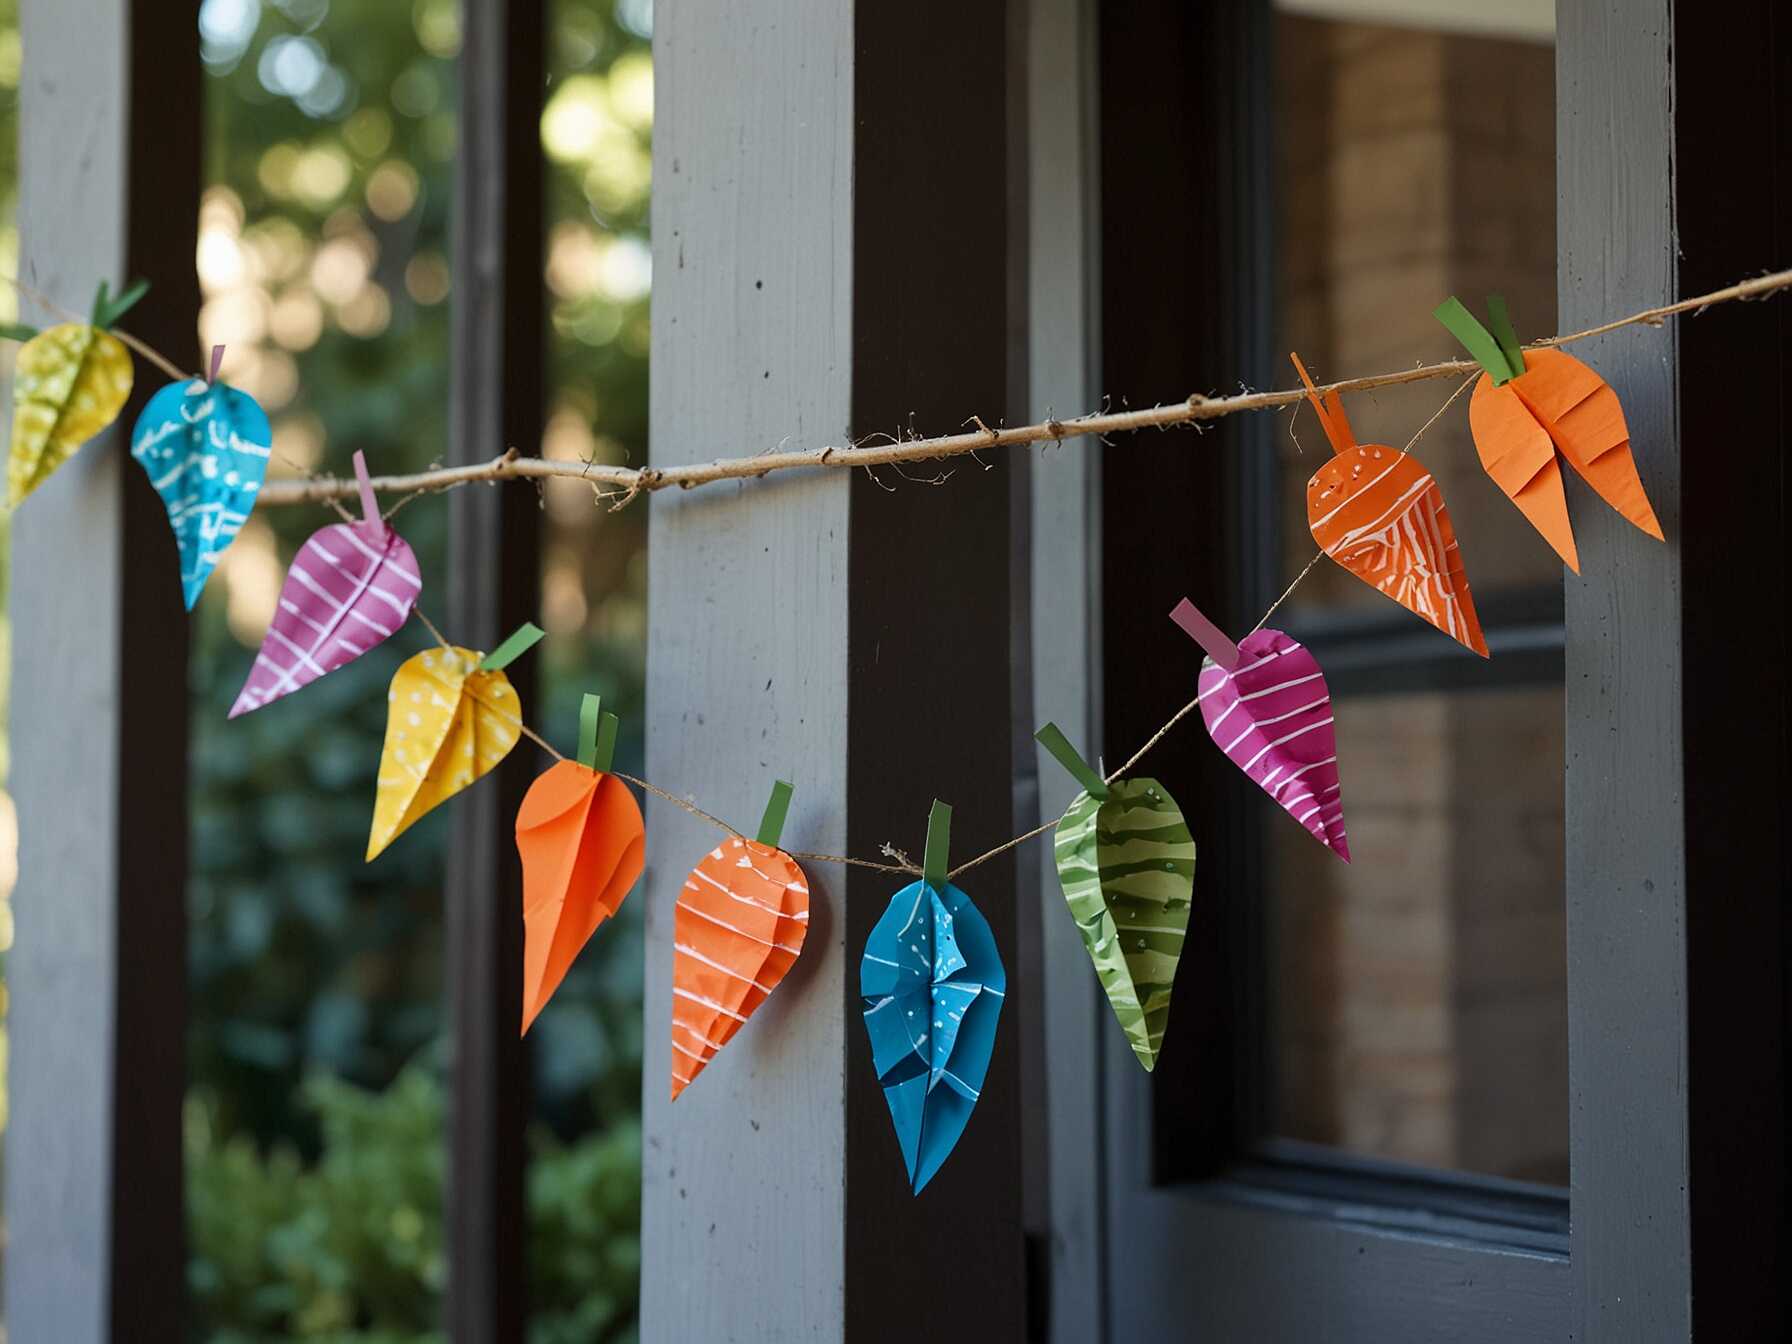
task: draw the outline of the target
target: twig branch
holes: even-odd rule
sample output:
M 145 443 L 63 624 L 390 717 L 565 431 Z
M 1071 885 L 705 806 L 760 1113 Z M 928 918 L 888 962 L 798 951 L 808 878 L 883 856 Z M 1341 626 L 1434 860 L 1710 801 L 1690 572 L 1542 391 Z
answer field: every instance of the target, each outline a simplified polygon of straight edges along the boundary
M 525 479 L 571 478 L 615 487 L 626 493 L 612 511 L 639 494 L 674 487 L 687 489 L 721 481 L 763 476 L 771 472 L 802 468 L 863 468 L 952 457 L 990 448 L 1027 446 L 1043 442 L 1202 422 L 1237 413 L 1280 408 L 1300 402 L 1306 394 L 1299 388 L 1216 397 L 1190 396 L 1185 401 L 1136 410 L 1108 411 L 1005 428 L 992 428 L 972 416 L 977 431 L 930 438 L 773 452 L 706 463 L 640 468 L 600 465 L 519 455 L 514 448 L 488 463 L 437 469 L 410 475 L 373 477 L 373 489 L 386 494 L 437 491 L 472 483 Z M 1716 291 L 1636 313 L 1588 329 L 1532 342 L 1533 347 L 1557 347 L 1634 325 L 1657 326 L 1670 317 L 1726 303 L 1763 297 L 1792 288 L 1792 269 L 1758 277 Z M 257 501 L 260 507 L 318 502 L 355 495 L 358 487 L 353 479 L 321 477 L 305 481 L 274 481 L 263 486 Z M 1454 360 L 1322 385 L 1318 391 L 1353 392 L 1480 372 L 1474 361 Z

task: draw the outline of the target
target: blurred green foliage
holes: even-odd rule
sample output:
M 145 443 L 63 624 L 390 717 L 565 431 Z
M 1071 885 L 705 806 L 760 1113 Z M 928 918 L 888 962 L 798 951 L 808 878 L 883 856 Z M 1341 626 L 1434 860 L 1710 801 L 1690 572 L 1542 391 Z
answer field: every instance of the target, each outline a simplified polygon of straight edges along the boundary
M 441 1051 L 444 1011 L 441 881 L 452 802 L 426 818 L 373 864 L 362 864 L 390 675 L 427 637 L 411 630 L 303 691 L 238 720 L 226 720 L 290 555 L 331 514 L 304 508 L 261 511 L 238 540 L 196 611 L 191 658 L 193 869 L 190 888 L 188 1177 L 194 1338 L 239 1341 L 294 1337 L 362 1343 L 440 1339 L 443 1142 Z M 376 471 L 422 469 L 445 453 L 452 276 L 448 271 L 460 30 L 456 0 L 204 0 L 199 19 L 206 69 L 208 182 L 197 255 L 205 302 L 199 344 L 227 343 L 226 375 L 264 401 L 276 430 L 274 473 L 345 472 L 358 448 Z M 646 237 L 651 108 L 650 0 L 554 0 L 543 127 L 547 171 L 549 363 L 544 372 L 550 451 L 616 461 L 645 459 L 648 283 Z M 595 938 L 529 1036 L 535 1121 L 529 1191 L 532 1344 L 630 1338 L 638 1264 L 641 935 L 638 902 Z M 618 767 L 641 768 L 645 510 L 605 515 L 582 486 L 544 492 L 542 689 L 527 715 L 549 737 L 567 737 L 581 692 L 595 689 L 624 716 Z M 448 536 L 446 498 L 424 497 L 395 518 L 423 564 L 425 609 L 442 616 Z
M 362 863 L 390 673 L 418 644 L 410 631 L 292 698 L 233 722 L 225 719 L 292 551 L 330 514 L 292 508 L 257 512 L 209 587 L 193 622 L 187 1173 L 193 1338 L 232 1343 L 293 1337 L 358 1344 L 441 1339 L 444 1141 L 441 877 L 450 803 L 370 866 Z M 445 452 L 459 17 L 457 0 L 202 0 L 197 34 L 208 75 L 205 191 L 196 253 L 205 304 L 195 349 L 168 353 L 196 365 L 203 345 L 227 344 L 225 375 L 261 399 L 276 425 L 275 474 L 346 471 L 357 448 L 377 470 L 417 470 Z M 543 133 L 548 229 L 547 451 L 601 461 L 643 461 L 646 449 L 649 276 L 646 228 L 652 107 L 651 0 L 551 0 Z M 632 1339 L 638 1276 L 641 933 L 638 901 L 595 938 L 531 1033 L 530 1344 Z M 646 511 L 605 514 L 582 486 L 556 483 L 544 489 L 542 690 L 529 717 L 552 736 L 575 720 L 578 695 L 596 689 L 623 715 L 618 767 L 640 770 Z M 16 268 L 17 0 L 0 0 L 0 271 Z M 399 519 L 440 611 L 449 533 L 440 497 L 409 506 Z M 5 519 L 0 518 L 0 653 L 4 644 Z
M 436 1319 L 444 1281 L 442 1207 L 442 1087 L 431 1072 L 412 1066 L 377 1095 L 322 1074 L 306 1082 L 301 1098 L 322 1132 L 321 1156 L 311 1163 L 285 1143 L 265 1152 L 245 1135 L 221 1138 L 215 1104 L 201 1094 L 190 1096 L 186 1121 L 189 1215 L 195 1249 L 188 1280 L 195 1312 L 215 1324 L 207 1337 L 215 1344 L 243 1344 L 272 1337 L 378 1344 L 420 1344 L 441 1339 Z M 639 1266 L 640 1132 L 633 1124 L 622 1124 L 569 1146 L 538 1129 L 532 1140 L 529 1231 L 532 1266 L 530 1344 L 610 1344 L 635 1338 L 632 1320 Z

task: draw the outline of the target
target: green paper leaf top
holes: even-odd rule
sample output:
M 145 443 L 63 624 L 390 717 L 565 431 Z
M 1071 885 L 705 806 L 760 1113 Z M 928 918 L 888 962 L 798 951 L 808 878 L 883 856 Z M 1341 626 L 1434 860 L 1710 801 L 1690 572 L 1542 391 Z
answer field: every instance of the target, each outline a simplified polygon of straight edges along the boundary
M 774 784 L 767 803 L 756 838 L 757 843 L 776 850 L 780 845 L 782 833 L 787 817 L 793 789 L 791 783 L 778 779 Z
M 102 331 L 108 330 L 146 295 L 150 287 L 149 281 L 140 279 L 129 285 L 120 295 L 112 296 L 109 291 L 109 283 L 102 280 L 97 293 L 93 310 L 92 325 Z
M 1085 792 L 1097 800 L 1109 797 L 1109 789 L 1102 777 L 1078 753 L 1055 723 L 1048 722 L 1036 732 L 1035 737 L 1077 781 Z
M 612 767 L 619 722 L 616 715 L 602 710 L 601 697 L 594 694 L 585 694 L 581 701 L 578 762 L 586 768 L 599 773 L 608 773 Z
M 1490 295 L 1487 300 L 1490 327 L 1493 335 L 1500 348 L 1512 377 L 1518 377 L 1527 370 L 1520 343 L 1513 325 L 1503 295 Z
M 478 671 L 498 671 L 503 669 L 544 637 L 544 632 L 531 622 L 524 622 L 521 626 L 482 659 Z
M 1497 386 L 1524 372 L 1525 368 L 1521 353 L 1514 368 L 1504 345 L 1453 295 L 1434 310 L 1434 315 L 1458 340 Z M 1516 338 L 1512 337 L 1513 351 L 1516 352 Z M 1504 304 L 1500 301 L 1500 312 L 1504 314 Z M 1510 333 L 1509 319 L 1505 328 Z
M 948 880 L 948 851 L 952 808 L 936 798 L 930 810 L 924 850 L 923 881 L 936 891 L 945 891 Z

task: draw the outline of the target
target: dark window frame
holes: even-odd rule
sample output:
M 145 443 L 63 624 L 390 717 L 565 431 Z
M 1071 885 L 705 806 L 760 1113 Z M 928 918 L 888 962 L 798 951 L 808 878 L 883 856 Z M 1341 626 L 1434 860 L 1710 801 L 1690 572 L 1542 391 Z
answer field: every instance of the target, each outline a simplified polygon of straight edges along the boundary
M 1229 1188 L 1242 1194 L 1255 1182 L 1279 1199 L 1304 1181 L 1319 1204 L 1348 1190 L 1353 1201 L 1424 1227 L 1432 1217 L 1473 1222 L 1480 1237 L 1501 1244 L 1510 1219 L 1513 1244 L 1526 1245 L 1541 1235 L 1549 1248 L 1566 1251 L 1568 1218 L 1566 1189 L 1353 1154 L 1279 1136 L 1274 1127 L 1275 1064 L 1269 1030 L 1266 832 L 1259 818 L 1246 833 L 1256 850 L 1230 861 L 1228 892 L 1247 893 L 1228 914 L 1233 998 L 1251 1034 L 1235 1038 L 1230 1064 L 1239 1100 L 1232 1153 L 1210 1151 L 1202 1162 L 1181 1164 L 1184 1177 L 1224 1163 Z M 1387 602 L 1313 609 L 1283 605 L 1273 623 L 1311 650 L 1324 668 L 1334 700 L 1424 692 L 1456 693 L 1564 684 L 1564 590 L 1560 581 L 1481 589 L 1476 601 L 1491 657 L 1479 658 Z M 1217 601 L 1249 622 L 1285 592 L 1287 470 L 1274 439 L 1284 431 L 1281 417 L 1258 417 L 1242 426 L 1201 522 L 1230 548 L 1249 550 L 1252 560 L 1227 572 Z M 1273 180 L 1254 163 L 1244 168 L 1246 210 L 1256 227 L 1234 227 L 1225 241 L 1249 255 L 1242 267 L 1255 283 L 1232 291 L 1227 336 L 1208 354 L 1211 367 L 1248 367 L 1250 386 L 1276 385 L 1286 372 L 1286 356 L 1273 347 L 1277 328 L 1276 257 L 1279 220 Z M 1235 40 L 1249 48 L 1254 85 L 1233 112 L 1253 125 L 1249 139 L 1275 163 L 1273 5 L 1241 8 Z M 1191 1104 L 1186 1074 L 1157 1087 L 1159 1115 L 1167 1122 L 1178 1105 Z M 1522 1215 L 1513 1219 L 1511 1193 L 1524 1191 Z M 1229 780 L 1227 806 L 1241 805 L 1237 782 Z M 1246 792 L 1243 805 L 1261 809 L 1261 800 Z
M 516 752 L 497 767 L 492 787 L 472 789 L 458 802 L 444 889 L 445 985 L 451 1100 L 446 1123 L 444 1331 L 457 1344 L 522 1338 L 528 1317 L 528 1225 L 525 1137 L 531 1098 L 528 1050 L 516 1030 L 523 946 L 521 872 L 514 858 L 514 818 L 539 764 L 529 753 Z M 538 128 L 545 96 L 546 32 L 543 6 L 464 0 L 458 112 L 461 138 L 455 187 L 448 462 L 459 465 L 488 461 L 499 443 L 530 451 L 541 442 L 545 416 L 544 168 Z M 455 630 L 474 647 L 489 648 L 539 612 L 541 509 L 534 493 L 506 488 L 457 490 L 450 499 L 449 606 Z M 534 701 L 537 660 L 525 657 L 507 672 L 525 704 Z
M 1173 764 L 1153 763 L 1177 798 L 1193 798 L 1205 896 L 1218 908 L 1202 960 L 1203 1022 L 1194 1051 L 1168 1042 L 1151 1087 L 1156 1180 L 1197 1189 L 1199 1197 L 1419 1232 L 1445 1226 L 1466 1240 L 1509 1249 L 1565 1253 L 1569 1229 L 1565 1190 L 1354 1155 L 1273 1135 L 1265 915 L 1266 824 L 1259 794 L 1214 752 L 1191 751 Z M 1206 431 L 1198 454 L 1181 445 L 1131 447 L 1109 463 L 1103 565 L 1114 600 L 1107 605 L 1106 741 L 1121 750 L 1147 732 L 1156 707 L 1173 702 L 1191 664 L 1185 639 L 1160 618 L 1175 583 L 1187 583 L 1242 631 L 1283 591 L 1282 468 L 1274 439 L 1283 430 L 1277 416 L 1231 418 Z M 1193 45 L 1228 51 L 1253 78 L 1210 89 L 1192 101 L 1192 113 L 1232 127 L 1228 144 L 1202 143 L 1190 127 L 1182 143 L 1209 157 L 1199 174 L 1234 184 L 1233 207 L 1205 228 L 1189 220 L 1208 271 L 1242 278 L 1207 298 L 1215 320 L 1193 324 L 1167 303 L 1141 329 L 1138 308 L 1160 270 L 1108 265 L 1107 386 L 1172 385 L 1140 370 L 1141 361 L 1183 358 L 1184 367 L 1240 370 L 1251 387 L 1276 384 L 1273 185 L 1265 168 L 1275 132 L 1270 104 L 1273 15 L 1266 4 L 1217 5 Z M 1562 679 L 1562 593 L 1559 586 L 1488 592 L 1482 616 L 1494 658 L 1478 659 L 1390 605 L 1279 612 L 1276 624 L 1315 651 L 1334 697 L 1423 689 L 1455 691 Z M 1147 515 L 1192 509 L 1194 524 L 1183 533 L 1182 566 L 1162 566 L 1160 550 L 1169 526 L 1141 526 L 1135 478 L 1140 450 L 1187 491 L 1168 489 Z M 1132 165 L 1118 145 L 1134 145 L 1149 112 L 1124 92 L 1103 106 L 1125 129 L 1106 145 L 1107 180 Z M 1127 598 L 1147 565 L 1168 583 L 1156 603 Z M 1225 1114 L 1214 1100 L 1215 1078 L 1230 1078 Z M 1179 973 L 1179 1011 L 1190 978 Z
M 1239 1043 L 1262 1040 L 1250 973 L 1263 964 L 1252 911 L 1250 788 L 1200 744 L 1152 767 L 1195 819 L 1205 886 L 1178 984 L 1179 1025 L 1149 1086 L 1108 1062 L 1107 1225 L 1112 1337 L 1172 1327 L 1219 1339 L 1408 1338 L 1615 1340 L 1772 1337 L 1785 1312 L 1785 733 L 1784 663 L 1747 670 L 1748 689 L 1780 717 L 1759 745 L 1724 736 L 1722 699 L 1692 699 L 1693 687 L 1723 683 L 1723 621 L 1746 625 L 1784 654 L 1786 478 L 1775 448 L 1787 411 L 1787 320 L 1751 310 L 1590 345 L 1585 353 L 1621 384 L 1635 442 L 1673 540 L 1666 551 L 1644 549 L 1607 520 L 1583 512 L 1583 577 L 1568 584 L 1564 637 L 1552 640 L 1547 603 L 1499 620 L 1520 680 L 1564 668 L 1567 687 L 1572 1228 L 1558 1191 L 1367 1162 L 1259 1137 L 1260 1082 Z M 1788 114 L 1773 98 L 1792 72 L 1785 26 L 1763 1 L 1721 17 L 1680 5 L 1646 23 L 1622 0 L 1563 0 L 1558 6 L 1558 284 L 1564 329 L 1733 280 L 1727 267 L 1778 263 L 1789 240 Z M 1249 219 L 1266 217 L 1266 2 L 1238 0 L 1199 7 L 1100 6 L 1104 389 L 1118 398 L 1239 376 L 1255 387 L 1282 383 L 1261 345 L 1267 283 Z M 1186 685 L 1188 651 L 1159 615 L 1187 586 L 1224 624 L 1245 629 L 1279 588 L 1265 581 L 1273 538 L 1219 545 L 1227 510 L 1258 514 L 1268 428 L 1220 422 L 1195 443 L 1136 436 L 1104 461 L 1104 738 L 1123 754 Z M 1303 624 L 1344 689 L 1400 670 L 1419 684 L 1472 685 L 1469 659 L 1390 659 L 1363 625 Z M 1699 442 L 1712 432 L 1778 484 L 1742 500 Z M 1764 127 L 1753 167 L 1733 130 L 1739 116 Z M 1746 33 L 1746 79 L 1721 58 Z M 1723 584 L 1741 554 L 1755 582 Z M 1746 389 L 1722 373 L 1727 361 L 1750 373 Z M 1756 530 L 1737 541 L 1735 510 Z

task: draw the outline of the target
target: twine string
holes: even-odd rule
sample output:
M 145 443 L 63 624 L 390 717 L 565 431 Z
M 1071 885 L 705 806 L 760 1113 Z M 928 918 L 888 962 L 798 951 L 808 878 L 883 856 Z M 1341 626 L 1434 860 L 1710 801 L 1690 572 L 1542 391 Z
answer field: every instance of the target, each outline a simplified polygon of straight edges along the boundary
M 1429 429 L 1433 426 L 1464 392 L 1477 381 L 1478 374 L 1470 374 L 1462 380 L 1457 388 L 1409 440 L 1402 451 L 1409 453 Z
M 763 476 L 775 471 L 810 467 L 853 468 L 953 457 L 991 448 L 1024 446 L 1082 436 L 1102 437 L 1119 432 L 1199 422 L 1232 414 L 1295 405 L 1306 396 L 1302 388 L 1214 397 L 1193 394 L 1181 401 L 1138 410 L 1093 412 L 1067 420 L 1054 417 L 1029 425 L 992 428 L 972 417 L 976 432 L 874 443 L 875 435 L 844 445 L 792 451 L 779 450 L 698 464 L 635 468 L 525 456 L 512 447 L 486 463 L 434 468 L 415 474 L 372 477 L 375 492 L 405 494 L 387 517 L 422 493 L 434 493 L 477 482 L 565 477 L 614 488 L 601 497 L 617 496 L 612 513 L 640 495 L 675 486 L 685 489 L 726 480 Z M 1536 340 L 1525 348 L 1556 348 L 1636 325 L 1658 327 L 1670 316 L 1701 313 L 1723 304 L 1761 299 L 1792 288 L 1792 269 L 1755 276 L 1708 293 L 1643 310 L 1581 330 Z M 1356 392 L 1459 374 L 1468 386 L 1481 371 L 1472 360 L 1451 360 L 1400 371 L 1337 381 L 1315 388 L 1317 394 Z M 264 508 L 351 497 L 359 489 L 353 480 L 315 475 L 312 479 L 268 482 L 257 497 Z M 176 379 L 193 378 L 147 344 L 123 331 L 114 332 L 122 341 Z M 82 320 L 14 277 L 0 276 L 20 293 L 69 320 Z
M 118 328 L 111 328 L 110 333 L 131 349 L 158 367 L 176 381 L 192 381 L 196 375 L 185 372 L 147 343 Z M 86 323 L 88 319 L 65 308 L 35 288 L 13 277 L 0 275 L 0 281 L 9 285 L 21 295 L 33 301 L 50 313 L 68 322 Z
M 1073 438 L 1197 423 L 1237 413 L 1275 409 L 1298 404 L 1306 394 L 1299 388 L 1211 397 L 1194 394 L 1183 400 L 1138 410 L 1099 411 L 1068 419 L 1055 418 L 1020 426 L 989 427 L 986 422 L 972 431 L 930 438 L 870 435 L 842 446 L 772 451 L 704 463 L 636 468 L 522 455 L 512 448 L 485 463 L 433 468 L 421 473 L 373 477 L 376 492 L 409 495 L 447 490 L 471 483 L 523 479 L 569 478 L 612 488 L 601 497 L 615 496 L 612 512 L 641 495 L 676 486 L 683 489 L 799 468 L 864 468 L 954 457 L 988 449 L 1021 447 Z M 1711 292 L 1633 313 L 1589 328 L 1533 341 L 1527 348 L 1558 348 L 1635 325 L 1657 327 L 1670 317 L 1766 297 L 1792 288 L 1792 269 L 1754 277 Z M 1457 375 L 1471 384 L 1481 368 L 1472 360 L 1452 360 L 1320 385 L 1316 393 L 1350 393 Z M 324 477 L 308 481 L 278 481 L 264 486 L 258 501 L 265 506 L 291 505 L 350 496 L 358 490 L 354 480 Z
M 1325 556 L 1324 550 L 1318 550 L 1296 577 L 1270 605 L 1249 632 L 1253 634 L 1262 629 L 1269 619 L 1282 604 L 1290 598 L 1295 591 Z
M 693 802 L 670 792 L 645 780 L 620 771 L 610 771 L 617 777 L 635 785 L 643 790 L 677 806 L 692 815 L 737 838 L 745 838 L 740 831 L 698 806 Z
M 690 467 L 648 468 L 603 467 L 520 456 L 513 447 L 487 464 L 435 469 L 407 476 L 373 477 L 374 491 L 405 494 L 386 517 L 420 495 L 478 481 L 569 476 L 619 487 L 626 492 L 612 512 L 639 494 L 675 485 L 687 488 L 716 481 L 805 466 L 863 467 L 971 453 L 978 449 L 1016 446 L 1201 421 L 1235 413 L 1296 405 L 1307 396 L 1304 388 L 1212 398 L 1194 394 L 1182 402 L 1136 411 L 1093 413 L 1069 420 L 1051 419 L 1032 425 L 994 429 L 973 417 L 978 433 L 791 452 L 777 451 Z M 1532 342 L 1528 348 L 1558 347 L 1635 325 L 1659 326 L 1669 317 L 1776 294 L 1792 288 L 1792 269 L 1762 275 L 1710 293 L 1645 310 L 1589 328 Z M 1452 393 L 1405 445 L 1409 452 L 1476 380 L 1481 370 L 1474 362 L 1457 360 L 1321 385 L 1316 393 L 1359 391 L 1464 374 Z M 315 502 L 330 505 L 346 521 L 354 521 L 339 501 L 356 490 L 356 483 L 313 474 L 308 480 L 269 483 L 260 493 L 259 503 L 273 505 Z M 915 876 L 921 871 L 888 843 L 883 851 L 901 862 L 888 863 L 811 851 L 790 851 L 792 858 Z M 1103 782 L 1111 784 L 1130 772 L 1199 706 L 1198 696 L 1185 703 Z M 613 770 L 617 777 L 736 837 L 743 833 L 690 801 L 636 776 Z M 1006 841 L 948 870 L 951 879 L 1049 832 L 1063 820 L 1061 816 Z M 520 719 L 480 698 L 479 702 L 559 761 L 567 757 Z M 1259 631 L 1325 557 L 1319 550 L 1251 629 Z M 176 379 L 192 377 L 138 339 L 116 330 L 120 339 Z M 20 293 L 69 320 L 82 320 L 15 278 L 0 276 Z M 440 646 L 453 647 L 419 606 L 411 610 Z
M 644 779 L 623 771 L 611 769 L 607 773 L 680 808 L 691 815 L 736 838 L 745 838 L 744 833 L 687 798 L 679 796 Z M 568 758 L 547 739 L 509 711 L 464 686 L 462 690 L 482 708 L 516 729 L 558 762 L 565 762 Z M 920 872 L 911 865 L 897 865 L 828 854 L 791 850 L 791 857 L 821 862 L 830 862 L 895 873 Z M 443 648 L 450 648 L 449 643 L 418 606 L 411 609 Z
M 441 632 L 422 610 L 419 606 L 413 605 L 412 611 L 430 634 L 443 649 L 449 649 L 453 647 Z
M 1197 709 L 1201 698 L 1197 695 L 1182 706 L 1123 763 L 1105 776 L 1103 782 L 1110 785 L 1127 774 L 1172 732 L 1181 721 Z M 1027 842 L 1054 830 L 1061 820 L 1060 816 L 1004 843 L 952 869 L 948 876 L 954 877 Z M 1324 550 L 1317 550 L 1294 579 L 1270 605 L 1252 628 L 1251 634 L 1261 630 L 1278 608 L 1289 599 L 1325 556 Z M 1464 379 L 1452 394 L 1409 440 L 1404 451 L 1409 451 L 1440 418 L 1449 407 L 1475 380 L 1475 374 Z

